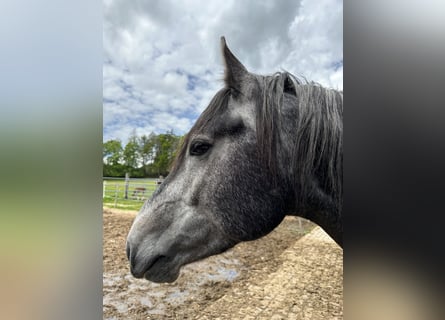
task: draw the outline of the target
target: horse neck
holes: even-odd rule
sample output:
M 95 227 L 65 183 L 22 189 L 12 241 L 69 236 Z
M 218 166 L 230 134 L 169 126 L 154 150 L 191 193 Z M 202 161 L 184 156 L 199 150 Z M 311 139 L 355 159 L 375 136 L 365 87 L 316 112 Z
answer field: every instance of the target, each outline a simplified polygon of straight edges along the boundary
M 343 229 L 341 216 L 342 198 L 341 173 L 342 157 L 341 153 L 342 137 L 338 135 L 341 128 L 335 127 L 339 125 L 336 121 L 341 122 L 341 119 L 331 119 L 325 115 L 321 116 L 316 123 L 323 123 L 323 125 L 318 125 L 301 119 L 302 115 L 295 103 L 286 103 L 286 98 L 280 118 L 281 125 L 279 161 L 281 169 L 282 182 L 290 188 L 288 199 L 289 214 L 301 216 L 312 221 L 322 227 L 338 244 L 342 246 L 342 237 Z M 335 141 L 331 140 L 333 133 Z
M 306 209 L 303 215 L 303 217 L 315 223 L 324 229 L 330 236 L 339 246 L 343 247 L 343 226 L 342 222 L 341 213 L 337 209 L 331 210 L 314 209 L 310 210 Z M 295 215 L 300 215 L 299 213 Z

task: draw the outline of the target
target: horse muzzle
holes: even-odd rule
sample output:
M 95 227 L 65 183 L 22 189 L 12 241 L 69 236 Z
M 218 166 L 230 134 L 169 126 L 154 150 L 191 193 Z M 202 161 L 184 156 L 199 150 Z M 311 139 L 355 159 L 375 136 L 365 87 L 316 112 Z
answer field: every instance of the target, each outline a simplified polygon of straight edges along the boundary
M 137 248 L 133 247 L 128 241 L 126 250 L 130 265 L 131 274 L 136 278 L 144 278 L 150 281 L 158 283 L 162 283 L 166 282 L 170 283 L 175 281 L 179 275 L 179 267 L 175 265 L 174 257 L 172 257 L 160 254 L 154 254 L 150 256 L 142 256 L 137 254 Z

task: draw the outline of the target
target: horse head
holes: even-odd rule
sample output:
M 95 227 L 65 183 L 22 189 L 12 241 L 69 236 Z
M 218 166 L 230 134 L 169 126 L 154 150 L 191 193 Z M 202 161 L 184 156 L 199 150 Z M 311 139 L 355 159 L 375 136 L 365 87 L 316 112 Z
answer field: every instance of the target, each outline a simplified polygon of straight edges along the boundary
M 181 266 L 225 251 L 242 241 L 254 240 L 267 234 L 279 224 L 286 214 L 296 209 L 294 199 L 296 186 L 290 181 L 295 174 L 290 163 L 294 149 L 286 140 L 286 135 L 296 134 L 292 125 L 279 120 L 283 117 L 295 117 L 295 111 L 289 106 L 297 104 L 295 81 L 287 73 L 265 77 L 248 72 L 226 45 L 225 39 L 221 38 L 222 50 L 225 67 L 224 87 L 213 98 L 185 138 L 170 173 L 153 195 L 144 205 L 136 217 L 127 239 L 127 254 L 133 276 L 156 282 L 171 282 L 177 279 Z

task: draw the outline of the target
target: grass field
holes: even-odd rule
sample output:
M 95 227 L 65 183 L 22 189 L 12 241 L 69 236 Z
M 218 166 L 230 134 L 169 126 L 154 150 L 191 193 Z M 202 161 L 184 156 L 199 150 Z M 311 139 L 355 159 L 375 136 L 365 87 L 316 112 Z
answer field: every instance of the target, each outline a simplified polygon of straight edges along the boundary
M 131 179 L 128 188 L 127 199 L 125 199 L 125 179 L 103 179 L 103 186 L 104 190 L 103 205 L 104 207 L 115 208 L 126 210 L 134 210 L 138 211 L 146 200 L 150 197 L 156 188 L 156 179 Z

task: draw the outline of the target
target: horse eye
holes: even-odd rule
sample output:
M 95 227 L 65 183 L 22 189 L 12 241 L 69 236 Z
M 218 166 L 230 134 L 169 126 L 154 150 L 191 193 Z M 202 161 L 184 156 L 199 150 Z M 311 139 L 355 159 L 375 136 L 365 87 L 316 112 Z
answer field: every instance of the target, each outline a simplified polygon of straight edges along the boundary
M 211 144 L 201 141 L 195 141 L 197 142 L 193 142 L 190 148 L 190 155 L 198 156 L 201 155 L 205 154 L 211 147 Z
M 237 88 L 233 87 L 228 88 L 230 89 L 230 94 L 235 98 L 237 98 L 239 96 L 240 92 Z

